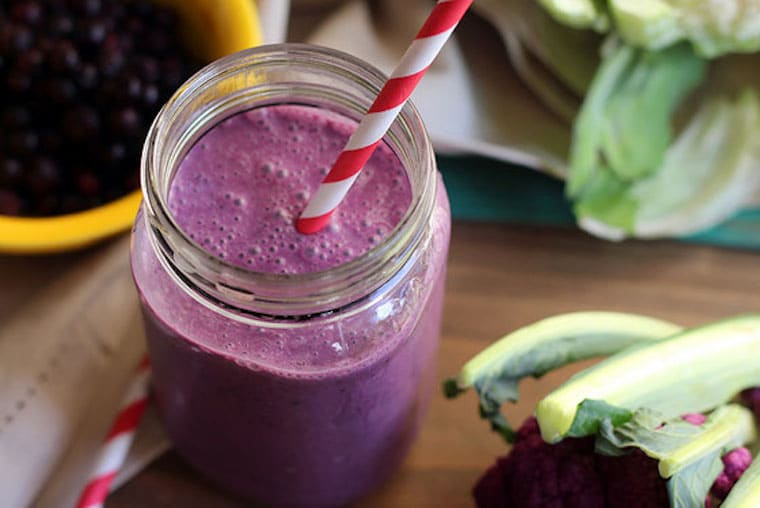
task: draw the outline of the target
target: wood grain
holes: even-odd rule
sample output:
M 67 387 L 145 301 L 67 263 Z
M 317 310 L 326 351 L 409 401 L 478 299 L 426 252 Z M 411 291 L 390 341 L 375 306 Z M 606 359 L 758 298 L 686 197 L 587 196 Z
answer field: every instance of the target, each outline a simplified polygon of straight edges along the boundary
M 613 244 L 594 239 L 574 230 L 487 224 L 458 223 L 454 225 L 449 266 L 442 342 L 439 364 L 440 378 L 454 374 L 468 358 L 508 331 L 551 314 L 576 310 L 603 309 L 639 312 L 690 325 L 760 309 L 760 257 L 755 253 L 668 241 Z M 507 448 L 477 417 L 475 396 L 469 394 L 450 402 L 439 396 L 434 398 L 423 430 L 404 465 L 387 484 L 357 505 L 361 508 L 402 507 L 448 507 L 471 506 L 470 489 L 480 474 Z M 191 471 L 174 453 L 169 453 L 111 496 L 107 508 L 212 507 L 229 508 L 250 506 L 219 491 Z M 516 423 L 528 415 L 539 397 L 580 367 L 576 366 L 524 383 L 522 402 L 508 411 L 508 417 Z

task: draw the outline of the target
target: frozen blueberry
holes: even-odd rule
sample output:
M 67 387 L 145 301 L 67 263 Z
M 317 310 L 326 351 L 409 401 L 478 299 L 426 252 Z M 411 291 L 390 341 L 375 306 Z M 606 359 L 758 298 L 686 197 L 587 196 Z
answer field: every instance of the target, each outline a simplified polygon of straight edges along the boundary
M 179 41 L 177 16 L 173 10 L 159 7 L 151 0 L 112 1 L 94 0 L 3 0 L 0 4 L 0 95 L 12 98 L 0 112 L 0 190 L 0 214 L 52 214 L 76 211 L 120 196 L 137 187 L 140 150 L 149 123 L 161 105 L 199 65 L 185 50 Z

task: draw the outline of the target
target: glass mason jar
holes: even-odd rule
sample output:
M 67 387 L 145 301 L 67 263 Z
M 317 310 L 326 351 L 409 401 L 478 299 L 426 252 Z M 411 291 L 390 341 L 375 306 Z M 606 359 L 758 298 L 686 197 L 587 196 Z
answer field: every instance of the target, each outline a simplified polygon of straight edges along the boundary
M 143 206 L 134 226 L 131 258 L 133 274 L 140 295 L 153 373 L 152 383 L 157 409 L 178 452 L 195 468 L 226 489 L 270 506 L 341 506 L 366 493 L 387 478 L 404 457 L 418 429 L 436 381 L 434 364 L 439 338 L 450 221 L 448 201 L 422 121 L 412 105 L 406 104 L 385 139 L 408 173 L 413 200 L 398 225 L 369 251 L 346 263 L 318 272 L 292 275 L 255 272 L 207 252 L 178 226 L 168 207 L 168 196 L 176 170 L 192 145 L 215 124 L 241 111 L 281 104 L 296 104 L 326 109 L 358 121 L 384 83 L 384 75 L 364 62 L 336 51 L 306 45 L 286 44 L 250 49 L 212 63 L 187 81 L 162 109 L 148 133 L 142 160 Z

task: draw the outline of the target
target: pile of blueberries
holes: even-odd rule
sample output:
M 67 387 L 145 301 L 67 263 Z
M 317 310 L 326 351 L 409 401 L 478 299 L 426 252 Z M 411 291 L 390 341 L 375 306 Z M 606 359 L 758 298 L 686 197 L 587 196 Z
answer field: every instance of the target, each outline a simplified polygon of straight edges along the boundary
M 201 65 L 183 46 L 178 35 L 178 20 L 175 12 L 145 0 L 1 0 L 0 5 L 0 153 L 0 214 L 38 216 L 61 214 L 90 208 L 124 195 L 138 187 L 140 147 L 151 121 L 174 90 Z

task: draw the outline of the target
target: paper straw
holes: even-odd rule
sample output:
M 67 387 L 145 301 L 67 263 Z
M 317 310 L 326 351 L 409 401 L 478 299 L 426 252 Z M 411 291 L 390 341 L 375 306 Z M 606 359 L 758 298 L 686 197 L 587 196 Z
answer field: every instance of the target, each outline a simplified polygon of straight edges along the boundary
M 95 464 L 92 474 L 77 503 L 75 508 L 98 508 L 102 507 L 109 492 L 111 484 L 116 475 L 123 464 L 135 435 L 135 432 L 147 406 L 149 377 L 149 363 L 146 356 L 136 371 L 134 376 L 121 405 L 119 412 L 106 437 Z
M 352 135 L 330 171 L 319 186 L 296 222 L 296 229 L 303 234 L 315 233 L 323 228 L 347 193 L 363 167 L 427 70 L 471 4 L 473 0 L 439 0 L 412 43 Z

